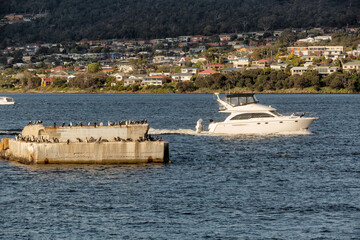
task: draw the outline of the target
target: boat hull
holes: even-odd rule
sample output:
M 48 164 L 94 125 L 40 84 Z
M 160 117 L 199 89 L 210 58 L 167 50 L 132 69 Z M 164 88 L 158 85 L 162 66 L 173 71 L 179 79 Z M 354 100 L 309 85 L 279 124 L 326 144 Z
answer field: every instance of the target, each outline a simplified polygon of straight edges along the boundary
M 13 102 L 7 102 L 3 103 L 0 103 L 0 105 L 13 105 L 15 103 Z
M 273 134 L 287 132 L 293 132 L 305 130 L 309 128 L 312 123 L 316 118 L 297 118 L 293 119 L 292 118 L 288 119 L 277 119 L 255 120 L 243 120 L 227 122 L 219 122 L 210 124 L 209 128 L 209 132 L 220 134 L 231 134 L 235 135 L 246 134 Z

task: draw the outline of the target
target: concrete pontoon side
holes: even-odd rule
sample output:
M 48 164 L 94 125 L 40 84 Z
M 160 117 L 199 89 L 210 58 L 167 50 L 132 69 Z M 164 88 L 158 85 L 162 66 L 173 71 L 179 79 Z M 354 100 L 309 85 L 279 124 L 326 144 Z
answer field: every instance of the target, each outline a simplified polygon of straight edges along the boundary
M 74 142 L 69 144 L 65 143 L 42 143 L 18 141 L 14 139 L 7 139 L 8 143 L 8 149 L 2 151 L 3 158 L 29 164 L 34 163 L 45 164 L 49 163 L 80 164 L 84 163 L 87 164 L 109 164 L 130 163 L 169 162 L 169 149 L 168 142 L 164 141 L 148 141 L 140 142 L 136 141 L 128 142 L 96 142 L 92 143 Z
M 55 163 L 78 164 L 84 163 L 111 164 L 128 163 L 169 162 L 169 146 L 167 141 L 155 140 L 147 135 L 149 127 L 146 123 L 139 124 L 132 124 L 112 126 L 101 126 L 97 127 L 93 126 L 57 127 L 45 127 L 41 124 L 28 125 L 23 130 L 21 136 L 18 136 L 14 139 L 1 139 L 0 146 L 0 157 L 11 160 L 29 164 L 34 163 Z

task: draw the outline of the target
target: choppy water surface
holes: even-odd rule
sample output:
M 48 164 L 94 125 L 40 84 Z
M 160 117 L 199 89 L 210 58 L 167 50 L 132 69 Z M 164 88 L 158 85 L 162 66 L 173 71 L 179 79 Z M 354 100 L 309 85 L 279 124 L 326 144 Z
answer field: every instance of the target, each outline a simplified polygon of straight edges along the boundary
M 312 135 L 233 137 L 181 135 L 162 135 L 163 139 L 169 141 L 171 164 L 155 164 L 110 166 L 94 165 L 39 165 L 28 166 L 0 160 L 0 239 L 225 239 L 360 239 L 360 95 L 270 95 L 262 94 L 257 96 L 261 103 L 268 104 L 278 109 L 280 113 L 309 112 L 320 117 L 310 128 Z M 13 106 L 0 106 L 0 137 L 13 137 L 12 133 L 21 129 L 30 120 L 43 120 L 46 125 L 52 125 L 54 121 L 59 122 L 95 121 L 147 119 L 153 129 L 194 129 L 197 119 L 203 118 L 205 124 L 210 118 L 217 121 L 224 119 L 226 115 L 217 112 L 217 104 L 213 95 L 93 94 L 1 94 L 15 98 L 17 104 Z

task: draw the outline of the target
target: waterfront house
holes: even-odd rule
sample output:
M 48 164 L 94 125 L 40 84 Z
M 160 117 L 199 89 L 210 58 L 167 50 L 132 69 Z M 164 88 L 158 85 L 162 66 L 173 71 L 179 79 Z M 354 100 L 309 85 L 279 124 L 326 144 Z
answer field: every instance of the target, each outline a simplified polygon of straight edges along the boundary
M 140 85 L 144 80 L 144 78 L 147 76 L 143 74 L 138 74 L 140 75 L 131 75 L 127 77 L 125 75 L 124 80 L 124 86 L 136 85 Z
M 52 85 L 54 83 L 55 79 L 54 77 L 49 78 L 45 77 L 41 78 L 41 86 L 44 87 Z
M 147 86 L 152 85 L 159 86 L 163 84 L 165 82 L 166 78 L 165 76 L 161 75 L 155 75 L 151 76 L 148 76 L 144 77 L 144 79 L 142 83 L 143 85 Z
M 116 81 L 123 81 L 125 77 L 125 74 L 123 73 L 114 73 L 110 75 L 110 76 L 114 77 Z

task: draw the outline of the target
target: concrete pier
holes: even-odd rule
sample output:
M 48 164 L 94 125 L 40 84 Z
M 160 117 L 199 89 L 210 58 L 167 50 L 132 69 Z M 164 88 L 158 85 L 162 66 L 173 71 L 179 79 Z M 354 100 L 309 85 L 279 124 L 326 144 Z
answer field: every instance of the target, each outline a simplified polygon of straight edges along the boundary
M 26 126 L 22 132 L 21 136 L 14 139 L 1 139 L 0 148 L 0 157 L 13 161 L 17 161 L 28 164 L 49 164 L 53 163 L 62 164 L 113 164 L 130 163 L 169 162 L 169 146 L 167 141 L 153 140 L 148 138 L 147 133 L 149 128 L 148 124 L 134 124 L 118 126 L 84 127 L 45 127 L 41 124 Z

